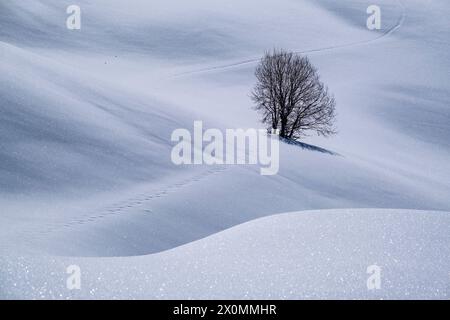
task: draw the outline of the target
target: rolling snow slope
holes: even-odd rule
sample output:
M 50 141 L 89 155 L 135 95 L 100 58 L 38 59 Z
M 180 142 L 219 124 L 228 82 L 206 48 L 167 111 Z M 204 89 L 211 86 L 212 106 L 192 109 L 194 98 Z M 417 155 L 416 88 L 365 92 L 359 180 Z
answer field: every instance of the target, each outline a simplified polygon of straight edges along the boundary
M 449 238 L 450 216 L 448 212 L 434 212 L 407 210 L 381 210 L 356 209 L 352 210 L 330 210 L 289 213 L 267 217 L 243 224 L 201 240 L 167 251 L 152 255 L 123 258 L 64 258 L 40 256 L 14 257 L 3 257 L 1 280 L 7 290 L 0 289 L 0 296 L 7 298 L 62 299 L 291 299 L 448 299 L 450 294 L 448 269 L 450 256 Z M 66 267 L 75 264 L 81 268 L 81 289 L 71 291 L 66 288 Z M 381 287 L 377 290 L 367 290 L 367 266 L 376 265 L 381 267 Z
M 78 2 L 82 8 L 82 31 L 68 31 L 65 27 L 67 1 L 23 1 L 1 0 L 0 8 L 0 254 L 9 257 L 25 253 L 94 257 L 123 256 L 114 262 L 124 267 L 135 262 L 129 256 L 146 255 L 177 247 L 251 220 L 281 212 L 345 208 L 388 208 L 450 211 L 450 188 L 449 31 L 447 19 L 450 5 L 445 1 L 382 1 L 383 27 L 379 32 L 365 29 L 366 9 L 371 1 L 358 0 L 344 1 L 212 1 L 199 0 L 173 3 L 151 0 Z M 297 146 L 281 144 L 280 171 L 276 177 L 259 176 L 259 168 L 243 166 L 217 166 L 176 167 L 170 161 L 170 133 L 177 128 L 191 128 L 195 119 L 203 120 L 207 126 L 220 128 L 259 127 L 257 115 L 251 108 L 249 93 L 254 83 L 253 69 L 263 52 L 275 46 L 308 54 L 337 100 L 339 134 L 329 140 L 311 136 L 306 142 L 331 150 L 335 155 L 303 149 Z M 430 223 L 445 222 L 436 229 L 445 234 L 448 227 L 443 213 L 430 213 Z M 26 292 L 3 286 L 0 296 L 27 296 Z M 445 235 L 431 256 L 432 262 L 448 243 Z M 307 290 L 284 295 L 273 287 L 278 296 L 307 297 Z M 433 286 L 423 295 L 443 297 L 443 282 L 439 282 L 440 293 L 432 292 Z M 449 262 L 441 261 L 434 267 L 427 265 L 435 274 Z M 320 287 L 310 295 L 326 297 L 326 287 Z M 372 297 L 358 290 L 344 297 Z M 327 250 L 329 243 L 325 241 L 314 250 Z M 179 247 L 172 254 L 183 256 L 185 247 Z M 140 296 L 156 296 L 145 287 Z M 384 297 L 404 296 L 395 290 Z M 234 295 L 231 289 L 216 296 Z M 262 286 L 257 297 L 267 294 Z M 124 272 L 120 281 L 129 281 Z M 200 290 L 194 296 L 208 295 Z M 413 223 L 413 212 L 406 220 Z

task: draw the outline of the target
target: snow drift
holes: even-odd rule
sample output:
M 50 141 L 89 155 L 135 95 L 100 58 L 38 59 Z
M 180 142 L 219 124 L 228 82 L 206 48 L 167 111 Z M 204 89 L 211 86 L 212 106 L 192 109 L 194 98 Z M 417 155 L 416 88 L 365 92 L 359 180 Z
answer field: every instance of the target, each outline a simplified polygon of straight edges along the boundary
M 148 256 L 121 258 L 53 258 L 38 256 L 15 258 L 3 257 L 1 278 L 3 285 L 2 297 L 15 298 L 65 299 L 69 298 L 100 299 L 309 299 L 448 299 L 450 292 L 448 271 L 450 253 L 449 240 L 450 216 L 448 212 L 434 212 L 407 210 L 377 210 L 355 209 L 296 212 L 272 216 L 246 223 L 209 237 L 171 250 Z M 81 290 L 68 291 L 66 287 L 66 267 L 77 264 L 81 270 Z M 381 266 L 381 288 L 377 290 L 367 290 L 367 267 L 373 265 Z
M 404 252 L 405 261 L 414 261 L 414 236 L 438 247 L 425 246 L 419 258 L 429 261 L 421 266 L 404 267 L 422 280 L 420 284 L 408 276 L 382 297 L 405 297 L 411 291 L 417 297 L 444 297 L 445 287 L 440 274 L 445 271 L 448 227 L 445 213 L 430 213 L 426 232 L 436 231 L 431 239 L 418 231 L 427 215 L 411 209 L 450 211 L 450 137 L 448 33 L 449 3 L 440 1 L 378 1 L 383 11 L 382 31 L 368 31 L 365 26 L 367 1 L 212 1 L 199 0 L 169 4 L 163 1 L 82 1 L 82 30 L 69 32 L 65 27 L 67 1 L 21 1 L 3 0 L 0 4 L 0 210 L 1 297 L 52 297 L 57 293 L 65 297 L 70 293 L 50 289 L 61 279 L 35 276 L 29 279 L 45 287 L 44 296 L 19 284 L 23 268 L 9 272 L 23 255 L 27 269 L 51 263 L 53 255 L 93 257 L 88 264 L 92 274 L 104 257 L 115 257 L 114 265 L 123 268 L 116 281 L 133 282 L 124 270 L 144 258 L 162 268 L 165 255 L 158 252 L 185 245 L 172 251 L 175 260 L 186 254 L 189 243 L 252 220 L 282 212 L 347 208 L 378 208 L 409 209 L 390 221 L 392 215 L 370 210 L 369 219 L 380 219 L 377 231 L 407 222 L 415 233 L 397 249 Z M 331 139 L 307 138 L 308 145 L 281 145 L 279 175 L 272 177 L 261 177 L 258 168 L 245 166 L 177 167 L 170 162 L 170 133 L 177 128 L 190 128 L 198 118 L 212 128 L 244 128 L 260 126 L 248 95 L 254 83 L 253 68 L 264 51 L 278 46 L 308 55 L 337 99 L 339 135 Z M 249 297 L 303 297 L 374 297 L 361 288 L 362 282 L 345 282 L 343 295 L 335 284 L 316 279 L 290 294 L 284 282 L 292 272 L 279 282 L 260 286 Z M 311 260 L 308 268 L 298 270 L 298 279 L 308 279 L 316 269 L 342 273 L 339 263 L 362 267 L 369 259 L 351 260 L 350 253 L 327 269 L 323 260 Z M 336 232 L 342 232 L 339 218 L 362 222 L 365 212 L 331 211 L 314 215 L 314 225 L 334 223 Z M 244 297 L 232 288 L 212 292 L 200 286 L 197 292 L 184 287 L 168 297 Z M 332 250 L 329 243 L 291 233 L 293 243 L 304 242 L 311 246 L 305 255 Z M 239 250 L 252 251 L 250 243 L 237 248 L 236 256 L 231 255 L 224 265 L 238 264 Z M 158 297 L 147 285 L 134 293 L 136 297 Z M 348 243 L 363 241 L 367 251 L 370 240 L 360 231 Z M 217 246 L 215 235 L 194 244 Z M 380 245 L 377 252 L 391 255 L 397 248 Z M 214 263 L 204 270 L 204 276 L 215 280 Z M 133 297 L 133 292 L 120 292 L 107 287 L 119 297 Z M 299 231 L 309 224 L 291 217 Z M 97 296 L 82 292 L 79 297 L 108 297 L 106 290 Z M 408 282 L 425 290 L 397 291 L 408 287 Z M 149 269 L 144 269 L 141 277 L 155 277 Z M 200 260 L 215 256 L 206 250 Z M 42 254 L 45 258 L 27 257 L 29 253 Z M 165 278 L 161 285 L 176 275 L 169 272 Z M 239 237 L 239 232 L 231 231 L 225 235 Z M 273 234 L 286 241 L 281 231 Z M 280 217 L 270 222 L 284 224 Z M 245 266 L 257 269 L 250 261 Z

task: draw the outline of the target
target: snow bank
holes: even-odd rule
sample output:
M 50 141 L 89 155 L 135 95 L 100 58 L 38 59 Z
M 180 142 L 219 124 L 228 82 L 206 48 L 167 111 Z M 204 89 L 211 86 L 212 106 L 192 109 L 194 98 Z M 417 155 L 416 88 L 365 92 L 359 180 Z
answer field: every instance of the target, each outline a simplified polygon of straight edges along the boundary
M 381 31 L 368 31 L 364 25 L 370 0 L 334 1 L 255 1 L 179 1 L 170 5 L 165 1 L 79 1 L 83 11 L 82 31 L 70 32 L 65 27 L 67 1 L 22 1 L 2 0 L 0 6 L 0 253 L 3 258 L 0 291 L 3 296 L 29 297 L 69 295 L 57 288 L 63 284 L 50 277 L 22 274 L 23 268 L 58 274 L 69 259 L 52 258 L 47 255 L 106 257 L 148 255 L 178 247 L 252 220 L 282 212 L 318 209 L 375 208 L 450 210 L 450 139 L 448 31 L 449 2 L 443 1 L 381 1 L 383 21 Z M 279 176 L 260 177 L 258 168 L 241 166 L 215 167 L 176 167 L 170 163 L 170 133 L 177 128 L 191 128 L 194 120 L 203 120 L 207 127 L 222 128 L 260 127 L 248 95 L 255 81 L 253 74 L 255 64 L 264 51 L 278 46 L 308 54 L 337 100 L 339 134 L 328 141 L 314 136 L 304 141 L 332 152 L 320 152 L 282 143 Z M 326 268 L 318 253 L 333 251 L 333 243 L 319 241 L 303 236 L 305 256 L 314 255 L 305 269 L 285 275 L 279 270 L 280 286 L 264 277 L 260 285 L 249 273 L 249 297 L 266 297 L 271 291 L 279 297 L 375 297 L 364 289 L 364 282 L 344 272 L 347 267 L 359 276 L 371 259 L 395 270 L 382 297 L 417 296 L 444 297 L 445 255 L 437 256 L 447 242 L 448 227 L 444 213 L 416 214 L 383 214 L 373 211 L 360 217 L 357 211 L 343 217 L 348 225 L 361 223 L 367 215 L 380 231 L 405 223 L 413 232 L 408 246 L 403 240 L 398 248 L 377 247 L 372 251 L 362 231 L 345 240 L 354 247 L 360 235 L 364 244 L 357 262 L 347 250 L 348 258 L 329 266 L 330 282 L 320 276 Z M 247 284 L 240 275 L 223 283 L 213 267 L 238 265 L 244 248 L 230 244 L 228 260 L 207 250 L 178 276 L 169 262 L 178 267 L 182 260 L 170 260 L 172 251 L 141 258 L 79 260 L 93 277 L 86 279 L 95 293 L 98 265 L 110 260 L 117 273 L 99 290 L 98 297 L 149 297 L 164 296 L 167 284 L 171 297 L 244 297 L 238 283 Z M 381 252 L 385 249 L 413 264 L 400 264 L 414 276 L 403 275 Z M 134 280 L 129 278 L 130 268 L 146 261 L 162 274 L 151 273 L 144 266 Z M 349 229 L 328 212 L 336 234 Z M 247 255 L 257 262 L 243 265 L 259 274 L 257 257 L 248 249 Z M 429 244 L 435 240 L 439 248 L 424 245 L 417 254 L 415 236 Z M 212 268 L 202 287 L 195 266 L 206 272 L 208 266 Z M 240 238 L 245 225 L 223 234 Z M 267 247 L 267 255 L 277 257 L 279 247 Z M 197 284 L 198 290 L 181 281 L 181 275 Z M 308 282 L 317 262 L 320 275 Z M 427 232 L 437 231 L 427 237 L 419 230 L 426 222 Z M 299 291 L 289 291 L 288 277 Z M 29 252 L 44 254 L 43 258 L 29 256 Z M 271 222 L 285 225 L 280 217 Z M 296 255 L 291 247 L 284 255 Z M 415 256 L 426 261 L 414 264 Z M 182 283 L 177 291 L 175 279 Z M 217 244 L 212 236 L 211 249 Z M 255 247 L 255 255 L 264 249 Z M 83 291 L 79 297 L 91 295 Z
M 450 281 L 448 271 L 450 267 L 450 216 L 448 212 L 401 210 L 354 209 L 350 210 L 330 210 L 290 213 L 272 216 L 249 222 L 198 241 L 167 251 L 147 256 L 114 258 L 52 258 L 39 256 L 16 258 L 2 257 L 0 278 L 2 282 L 1 298 L 14 298 L 101 299 L 105 298 L 210 299 L 306 299 L 310 298 L 395 299 L 417 299 L 421 298 L 448 299 L 450 295 Z M 81 267 L 81 290 L 70 291 L 66 287 L 66 269 L 70 264 Z M 367 268 L 372 265 L 381 267 L 381 288 L 374 290 L 367 289 Z

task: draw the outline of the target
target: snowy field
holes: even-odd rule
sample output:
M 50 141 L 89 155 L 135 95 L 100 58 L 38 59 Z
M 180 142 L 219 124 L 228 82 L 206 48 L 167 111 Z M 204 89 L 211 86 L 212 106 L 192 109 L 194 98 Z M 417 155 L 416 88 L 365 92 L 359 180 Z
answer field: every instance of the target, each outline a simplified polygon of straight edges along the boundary
M 151 255 L 123 258 L 91 258 L 26 256 L 14 258 L 2 257 L 4 270 L 0 278 L 8 290 L 2 294 L 9 298 L 27 298 L 60 299 L 72 298 L 131 299 L 254 299 L 344 299 L 389 299 L 408 298 L 439 299 L 448 298 L 450 287 L 447 270 L 443 266 L 450 264 L 450 220 L 448 212 L 438 212 L 405 210 L 325 210 L 298 212 L 271 216 L 255 220 L 174 249 Z M 75 264 L 81 268 L 83 276 L 81 290 L 68 291 L 66 287 L 66 267 Z M 382 266 L 383 279 L 380 290 L 368 291 L 366 283 L 368 277 L 366 267 L 374 264 Z
M 48 299 L 161 298 L 360 298 L 364 299 L 429 298 L 448 299 L 450 295 L 450 32 L 450 3 L 445 0 L 343 0 L 248 0 L 206 1 L 118 0 L 76 1 L 82 10 L 82 30 L 66 29 L 67 8 L 73 2 L 62 0 L 0 0 L 0 298 Z M 280 144 L 280 172 L 273 176 L 260 176 L 259 167 L 246 165 L 210 166 L 175 166 L 171 161 L 171 133 L 178 128 L 192 128 L 195 119 L 212 128 L 262 128 L 249 96 L 255 82 L 254 71 L 260 57 L 271 48 L 282 48 L 307 55 L 336 97 L 338 134 L 330 138 L 310 136 L 304 142 L 316 147 Z M 366 29 L 367 9 L 374 1 L 382 10 L 382 30 Z M 79 266 L 83 277 L 80 291 L 66 288 L 67 266 Z M 367 268 L 373 264 L 381 267 L 381 289 L 367 290 Z

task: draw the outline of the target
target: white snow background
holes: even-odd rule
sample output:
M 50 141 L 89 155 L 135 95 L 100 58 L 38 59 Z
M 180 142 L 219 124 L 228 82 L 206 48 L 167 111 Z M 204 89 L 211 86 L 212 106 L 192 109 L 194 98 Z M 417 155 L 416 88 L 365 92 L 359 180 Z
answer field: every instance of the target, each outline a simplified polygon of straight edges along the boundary
M 0 298 L 21 298 L 26 299 L 183 298 L 429 298 L 448 299 L 450 294 L 450 98 L 450 21 L 450 2 L 442 0 L 365 1 L 299 0 L 228 0 L 206 1 L 118 0 L 76 1 L 82 10 L 82 30 L 66 30 L 66 9 L 73 1 L 40 0 L 28 1 L 0 0 Z M 329 139 L 312 136 L 303 141 L 315 147 L 280 144 L 280 173 L 275 176 L 260 176 L 258 166 L 175 166 L 170 162 L 171 132 L 177 128 L 192 128 L 194 120 L 203 120 L 208 127 L 227 128 L 261 127 L 249 96 L 255 81 L 253 70 L 264 51 L 277 47 L 307 54 L 336 98 L 339 134 Z M 367 7 L 375 2 L 382 8 L 382 30 L 372 31 L 366 29 Z M 72 264 L 82 267 L 82 289 L 69 291 L 66 287 L 66 267 Z M 366 288 L 367 266 L 374 264 L 382 267 L 382 288 L 371 291 Z

